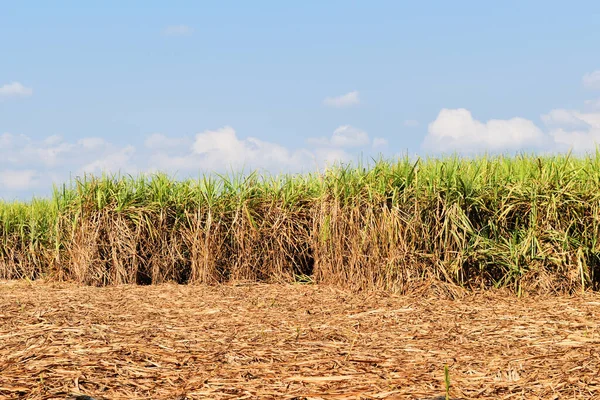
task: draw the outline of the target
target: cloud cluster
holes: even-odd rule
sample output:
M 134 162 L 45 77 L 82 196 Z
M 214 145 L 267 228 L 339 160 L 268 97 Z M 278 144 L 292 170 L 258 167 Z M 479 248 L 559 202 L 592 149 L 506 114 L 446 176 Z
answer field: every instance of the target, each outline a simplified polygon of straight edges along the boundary
M 584 112 L 576 110 L 558 109 L 553 110 L 541 116 L 545 129 L 541 129 L 529 120 L 521 118 L 513 118 L 505 120 L 491 120 L 484 122 L 475 119 L 467 109 L 443 109 L 429 126 L 423 145 L 424 150 L 436 152 L 449 152 L 472 153 L 487 151 L 492 152 L 526 150 L 535 150 L 547 152 L 562 152 L 570 150 L 577 153 L 582 153 L 595 150 L 600 143 L 600 112 Z
M 12 195 L 20 191 L 41 191 L 46 193 L 50 190 L 52 183 L 60 183 L 68 180 L 71 174 L 80 175 L 87 173 L 98 174 L 104 172 L 116 172 L 120 171 L 132 173 L 138 172 L 133 160 L 134 149 L 130 146 L 121 148 L 105 141 L 101 138 L 85 138 L 70 142 L 64 140 L 61 136 L 53 135 L 40 140 L 35 140 L 27 136 L 4 133 L 0 136 L 0 197 Z
M 595 149 L 597 145 L 600 145 L 600 112 L 594 112 L 586 113 L 574 110 L 556 109 L 541 117 L 542 119 L 549 128 L 549 135 L 559 150 L 571 149 L 576 152 L 582 152 Z
M 33 89 L 25 86 L 18 82 L 11 82 L 0 87 L 0 99 L 4 98 L 15 97 L 25 97 L 33 95 Z
M 192 140 L 185 138 L 175 138 L 157 134 L 150 136 L 145 143 L 146 150 L 151 152 L 149 169 L 167 171 L 223 171 L 244 169 L 248 170 L 261 169 L 273 172 L 297 172 L 326 166 L 334 163 L 351 161 L 354 156 L 347 151 L 351 149 L 362 149 L 367 151 L 371 147 L 375 147 L 387 144 L 386 140 L 379 138 L 371 139 L 366 132 L 348 125 L 344 125 L 335 129 L 330 137 L 307 138 L 308 148 L 291 149 L 277 143 L 262 140 L 255 137 L 240 138 L 232 127 L 226 126 L 216 130 L 208 130 L 198 133 Z
M 70 141 L 55 135 L 38 140 L 22 135 L 8 133 L 0 134 L 0 197 L 46 188 L 46 193 L 52 182 L 63 182 L 73 175 L 108 172 L 136 173 L 161 171 L 182 176 L 196 175 L 200 172 L 225 172 L 233 170 L 267 170 L 271 172 L 297 172 L 325 167 L 333 163 L 353 161 L 361 152 L 363 155 L 388 148 L 388 139 L 381 137 L 372 137 L 365 131 L 350 125 L 340 125 L 328 136 L 307 138 L 305 148 L 289 148 L 282 144 L 253 137 L 242 137 L 230 126 L 200 132 L 192 136 L 173 137 L 158 133 L 148 135 L 141 146 L 118 146 L 98 137 L 88 137 Z M 482 152 L 497 152 L 527 150 L 549 152 L 572 150 L 578 152 L 593 150 L 600 144 L 600 99 L 586 101 L 583 110 L 555 109 L 539 117 L 542 123 L 539 127 L 531 120 L 518 117 L 503 119 L 477 120 L 468 109 L 442 109 L 429 125 L 421 147 L 428 152 L 458 152 L 462 154 Z M 333 107 L 348 107 L 359 103 L 359 93 L 355 91 L 341 96 L 324 99 L 324 104 Z M 0 87 L 0 97 L 31 95 L 33 90 L 15 82 Z M 589 89 L 600 89 L 600 70 L 584 75 L 582 84 Z M 405 120 L 403 125 L 413 131 L 420 128 L 417 120 Z M 184 25 L 169 30 L 170 34 L 190 33 Z
M 349 125 L 344 125 L 335 129 L 331 137 L 311 138 L 308 139 L 308 143 L 320 146 L 347 147 L 364 147 L 370 143 L 369 135 L 365 132 Z
M 360 100 L 359 99 L 359 91 L 353 91 L 346 94 L 335 97 L 328 97 L 323 100 L 323 104 L 328 107 L 341 108 L 348 107 L 359 104 Z
M 521 118 L 514 118 L 507 120 L 490 120 L 486 122 L 481 122 L 473 118 L 471 112 L 465 109 L 442 109 L 435 120 L 429 124 L 428 133 L 424 142 L 424 148 L 435 151 L 448 150 L 466 152 L 475 152 L 481 150 L 499 151 L 504 150 L 516 150 L 528 147 L 540 147 L 544 141 L 544 133 L 531 121 Z
M 583 76 L 582 81 L 583 84 L 586 88 L 594 90 L 600 90 L 600 70 L 596 70 L 590 73 L 587 73 Z
M 232 127 L 226 126 L 216 130 L 207 130 L 197 134 L 193 139 L 168 137 L 163 135 L 153 135 L 147 139 L 145 144 L 146 148 L 150 152 L 148 169 L 153 170 L 186 172 L 195 171 L 217 171 L 222 172 L 233 169 L 264 169 L 286 171 L 303 165 L 309 156 L 308 152 L 302 150 L 292 151 L 278 144 L 261 140 L 254 137 L 250 137 L 243 139 L 238 138 L 236 131 Z
M 352 161 L 358 151 L 370 152 L 372 148 L 388 145 L 384 138 L 371 139 L 366 132 L 348 125 L 339 126 L 329 137 L 307 139 L 307 148 L 291 149 L 280 144 L 253 137 L 241 138 L 232 127 L 227 126 L 214 130 L 206 130 L 189 137 L 171 137 L 158 133 L 147 136 L 142 147 L 137 148 L 131 145 L 117 146 L 101 138 L 89 137 L 73 141 L 64 140 L 61 136 L 49 136 L 41 140 L 35 140 L 27 136 L 5 133 L 0 135 L 0 197 L 8 197 L 23 192 L 49 191 L 52 183 L 60 183 L 68 180 L 70 176 L 80 176 L 87 173 L 98 174 L 105 172 L 138 173 L 162 171 L 180 176 L 195 176 L 200 172 L 227 172 L 233 170 L 266 170 L 273 173 L 298 172 L 323 168 L 335 163 Z
M 0 170 L 0 185 L 6 193 L 10 193 L 16 191 L 29 190 L 40 185 L 39 174 L 36 170 L 30 169 L 23 169 L 19 170 L 11 169 Z
M 427 134 L 423 142 L 423 149 L 436 152 L 453 152 L 470 153 L 486 151 L 492 152 L 522 150 L 537 150 L 547 152 L 570 151 L 581 153 L 595 150 L 600 143 L 600 99 L 584 101 L 586 110 L 553 109 L 540 117 L 545 129 L 537 127 L 533 121 L 517 117 L 504 120 L 493 119 L 485 122 L 474 119 L 470 111 L 463 109 L 442 109 L 435 120 L 429 124 Z M 583 75 L 582 82 L 586 88 L 600 90 L 600 70 Z

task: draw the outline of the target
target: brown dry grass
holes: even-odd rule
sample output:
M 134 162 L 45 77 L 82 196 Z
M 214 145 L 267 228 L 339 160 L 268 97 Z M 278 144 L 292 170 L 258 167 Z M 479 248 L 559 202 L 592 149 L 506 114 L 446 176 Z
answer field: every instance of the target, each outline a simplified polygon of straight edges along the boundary
M 507 287 L 517 294 L 570 294 L 591 289 L 600 291 L 600 150 L 593 155 L 579 158 L 568 155 L 537 157 L 533 155 L 415 160 L 408 158 L 334 167 L 314 174 L 271 176 L 256 171 L 225 176 L 205 175 L 196 180 L 180 180 L 163 175 L 80 177 L 56 190 L 51 198 L 11 202 L 0 201 L 0 279 L 49 279 L 98 286 L 128 284 L 162 284 L 168 282 L 200 284 L 233 283 L 240 280 L 267 283 L 292 283 L 309 279 L 320 284 L 332 284 L 355 290 L 383 290 L 400 294 L 410 293 L 411 287 L 429 280 L 475 289 Z
M 453 300 L 430 291 L 402 297 L 385 294 L 353 294 L 330 287 L 250 284 L 234 286 L 121 286 L 100 288 L 54 283 L 0 282 L 0 398 L 63 399 L 74 391 L 107 399 L 166 399 L 311 398 L 315 399 L 430 398 L 444 393 L 444 364 L 449 366 L 453 398 L 521 399 L 600 398 L 600 295 L 594 293 L 571 297 L 529 297 L 518 299 L 505 293 L 466 293 Z

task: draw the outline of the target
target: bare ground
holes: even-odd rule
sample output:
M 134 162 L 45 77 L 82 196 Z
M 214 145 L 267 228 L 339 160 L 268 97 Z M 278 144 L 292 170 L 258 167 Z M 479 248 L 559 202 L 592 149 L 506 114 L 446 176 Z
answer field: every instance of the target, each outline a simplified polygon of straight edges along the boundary
M 570 297 L 530 297 L 519 299 L 505 292 L 466 294 L 454 301 L 427 290 L 407 297 L 378 294 L 353 294 L 330 287 L 250 284 L 238 286 L 126 286 L 98 288 L 52 283 L 0 282 L 0 398 L 63 399 L 73 392 L 106 399 L 256 399 L 260 398 L 315 399 L 427 399 L 444 394 L 444 365 L 449 367 L 452 399 L 585 399 L 600 398 L 600 295 L 591 293 Z

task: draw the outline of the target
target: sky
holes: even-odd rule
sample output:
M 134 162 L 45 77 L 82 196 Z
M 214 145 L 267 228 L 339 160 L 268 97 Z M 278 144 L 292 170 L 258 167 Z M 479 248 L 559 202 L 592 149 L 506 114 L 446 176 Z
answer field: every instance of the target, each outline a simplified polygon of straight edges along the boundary
M 363 1 L 170 1 L 0 1 L 0 198 L 7 200 L 49 195 L 53 186 L 83 174 L 118 173 L 137 174 L 161 171 L 182 178 L 206 173 L 259 170 L 270 173 L 307 172 L 336 163 L 355 162 L 373 157 L 438 156 L 449 152 L 462 154 L 535 152 L 542 154 L 594 151 L 600 139 L 600 2 L 594 1 Z

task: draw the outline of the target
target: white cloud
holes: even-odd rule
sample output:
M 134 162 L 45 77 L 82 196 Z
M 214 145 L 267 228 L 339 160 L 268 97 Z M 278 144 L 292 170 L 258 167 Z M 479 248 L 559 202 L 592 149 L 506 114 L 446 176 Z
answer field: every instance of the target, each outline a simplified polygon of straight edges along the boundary
M 144 143 L 146 148 L 153 149 L 158 149 L 175 148 L 189 145 L 190 141 L 186 138 L 176 138 L 168 137 L 162 134 L 158 133 L 154 133 L 147 137 Z
M 373 139 L 372 146 L 374 148 L 380 148 L 388 146 L 388 140 L 384 138 L 379 138 L 377 137 Z
M 275 172 L 296 171 L 309 164 L 311 159 L 311 153 L 303 149 L 292 151 L 278 144 L 261 140 L 257 138 L 251 137 L 240 139 L 232 127 L 226 126 L 216 130 L 208 130 L 197 134 L 186 151 L 179 151 L 175 154 L 168 154 L 165 149 L 152 148 L 155 150 L 151 157 L 151 170 L 186 171 L 227 171 L 231 169 L 267 169 Z M 153 136 L 153 141 L 159 139 L 173 142 L 184 139 L 177 139 Z
M 474 119 L 469 111 L 465 109 L 442 109 L 435 121 L 429 124 L 428 133 L 423 144 L 424 148 L 435 151 L 458 151 L 467 153 L 487 150 L 491 151 L 516 150 L 531 146 L 539 147 L 543 145 L 545 137 L 543 132 L 531 121 L 523 118 L 514 118 L 507 120 L 492 119 L 484 123 Z
M 208 154 L 218 152 L 226 154 L 231 154 L 235 156 L 241 155 L 240 153 L 244 151 L 245 145 L 242 141 L 238 140 L 235 130 L 227 125 L 226 127 L 213 131 L 205 131 L 196 135 L 196 139 L 192 147 L 194 152 L 197 154 Z
M 579 128 L 600 127 L 600 113 L 596 112 L 584 113 L 576 110 L 556 109 L 551 111 L 547 114 L 541 116 L 542 120 L 546 125 L 554 128 L 558 127 L 563 128 Z
M 570 149 L 576 152 L 582 152 L 596 149 L 596 145 L 600 144 L 600 112 L 581 112 L 576 110 L 556 109 L 542 116 L 542 120 L 550 129 L 549 134 L 558 149 L 564 150 Z
M 171 137 L 156 133 L 148 136 L 139 149 L 133 146 L 118 146 L 100 137 L 85 137 L 70 141 L 58 135 L 36 138 L 8 133 L 0 134 L 0 198 L 17 193 L 25 194 L 39 188 L 49 194 L 53 183 L 67 182 L 71 176 L 117 172 L 134 174 L 161 171 L 171 174 L 178 173 L 182 177 L 203 173 L 239 171 L 266 170 L 272 173 L 312 171 L 329 166 L 335 163 L 355 161 L 358 149 L 367 154 L 375 148 L 387 146 L 387 141 L 382 137 L 371 140 L 366 132 L 349 125 L 343 125 L 334 130 L 331 137 L 311 140 L 307 148 L 290 148 L 275 142 L 267 141 L 254 137 L 240 137 L 232 127 L 227 126 L 214 130 L 207 130 L 190 137 Z
M 556 145 L 556 148 L 562 150 L 571 150 L 577 153 L 593 150 L 600 144 L 600 129 L 596 128 L 587 130 L 565 130 L 561 128 L 551 131 L 550 134 Z
M 75 145 L 68 143 L 61 142 L 57 143 L 51 143 L 44 147 L 33 147 L 33 146 L 26 148 L 23 155 L 38 159 L 45 167 L 53 167 L 68 161 L 66 158 L 72 151 L 75 147 Z
M 600 99 L 594 99 L 592 100 L 586 100 L 584 103 L 588 109 L 595 110 L 600 110 Z
M 10 169 L 0 169 L 0 187 L 1 187 L 8 191 L 18 191 L 32 189 L 39 186 L 38 174 L 35 170 L 29 169 L 20 170 Z M 0 190 L 0 196 L 2 193 Z
M 346 94 L 340 96 L 334 97 L 328 97 L 323 100 L 323 104 L 330 107 L 334 107 L 339 108 L 348 107 L 359 104 L 359 91 L 353 91 Z
M 17 135 L 3 132 L 0 136 L 0 197 L 17 192 L 24 192 L 43 187 L 47 195 L 50 191 L 53 183 L 61 183 L 67 181 L 71 174 L 78 175 L 85 173 L 115 172 L 119 170 L 133 173 L 137 171 L 135 164 L 137 160 L 133 160 L 134 148 L 130 146 L 118 147 L 100 138 L 83 138 L 73 142 L 67 141 L 58 135 L 52 135 L 42 139 L 34 139 L 24 135 Z
M 191 144 L 186 148 L 180 145 L 175 152 L 165 146 L 147 146 L 152 150 L 149 169 L 173 172 L 206 171 L 226 172 L 232 170 L 246 170 L 263 169 L 274 173 L 283 172 L 298 172 L 324 167 L 333 163 L 351 161 L 353 156 L 343 149 L 351 147 L 370 146 L 371 142 L 368 135 L 364 132 L 345 124 L 336 129 L 330 138 L 318 138 L 308 139 L 311 149 L 291 149 L 276 143 L 262 140 L 254 137 L 240 138 L 232 127 L 228 126 L 215 130 L 208 130 L 197 134 Z M 152 135 L 147 139 L 147 144 L 167 142 L 181 144 L 184 139 L 169 138 L 162 135 Z M 381 144 L 382 138 L 376 143 Z
M 163 29 L 163 34 L 167 36 L 184 36 L 189 35 L 193 33 L 193 28 L 190 27 L 186 25 L 171 25 L 173 26 L 168 26 Z
M 596 90 L 600 89 L 600 70 L 597 70 L 590 73 L 587 73 L 583 76 L 582 80 L 583 86 L 589 89 Z
M 84 149 L 91 150 L 102 148 L 103 146 L 107 145 L 107 143 L 104 139 L 95 137 L 90 137 L 88 138 L 84 138 L 77 141 L 77 144 L 83 147 Z
M 546 153 L 570 150 L 577 153 L 593 151 L 600 145 L 600 99 L 585 100 L 583 110 L 554 109 L 540 116 L 545 126 L 544 130 L 537 127 L 532 121 L 521 118 L 514 118 L 506 120 L 492 120 L 485 122 L 481 122 L 474 119 L 469 111 L 465 109 L 443 109 L 435 120 L 429 126 L 428 133 L 423 143 L 423 148 L 436 151 L 457 151 L 465 153 L 484 150 L 488 151 L 535 149 Z M 589 89 L 600 89 L 600 69 L 582 76 L 582 84 Z
M 25 86 L 18 82 L 11 82 L 13 83 L 5 84 L 0 87 L 0 98 L 17 97 L 25 97 L 29 96 L 33 94 L 33 90 L 30 88 L 25 87 Z
M 211 169 L 249 167 L 247 168 L 267 168 L 281 169 L 296 168 L 306 162 L 306 154 L 301 150 L 293 152 L 278 144 L 264 141 L 253 137 L 245 139 L 238 139 L 236 132 L 233 128 L 228 126 L 212 131 L 208 130 L 197 134 L 192 146 L 193 154 L 199 156 L 202 167 Z
M 423 148 L 436 151 L 457 151 L 463 153 L 468 153 L 480 151 L 495 151 L 535 149 L 547 152 L 571 150 L 575 152 L 593 151 L 600 142 L 600 99 L 585 101 L 585 111 L 562 109 L 553 109 L 540 117 L 546 128 L 544 131 L 536 126 L 532 121 L 521 118 L 515 118 L 504 120 L 493 119 L 486 122 L 481 122 L 474 119 L 469 111 L 465 109 L 442 109 L 437 118 L 428 126 L 428 133 L 423 143 Z M 600 69 L 583 76 L 582 81 L 584 86 L 591 89 L 600 89 Z
M 592 112 L 584 112 L 576 110 L 554 109 L 540 117 L 547 129 L 543 131 L 531 121 L 523 118 L 514 118 L 506 120 L 491 120 L 484 123 L 474 119 L 469 111 L 464 109 L 443 109 L 435 120 L 429 126 L 428 133 L 423 143 L 423 147 L 428 150 L 439 151 L 456 151 L 462 153 L 471 153 L 481 151 L 511 151 L 527 149 L 547 152 L 566 151 L 570 150 L 577 153 L 595 150 L 596 146 L 600 144 L 600 111 Z
M 345 125 L 337 128 L 334 132 L 331 139 L 331 144 L 337 147 L 358 147 L 365 146 L 369 144 L 369 137 L 367 133 L 359 129 L 353 127 L 349 125 Z
M 127 146 L 112 152 L 107 153 L 86 164 L 78 170 L 78 174 L 89 174 L 112 173 L 128 173 L 135 174 L 139 169 L 131 163 L 135 150 L 134 146 Z
M 413 120 L 409 119 L 410 120 L 405 120 L 403 124 L 407 127 L 415 127 L 419 126 L 419 122 L 417 120 Z
M 58 135 L 51 135 L 43 140 L 43 143 L 46 145 L 50 145 L 50 146 L 59 144 L 60 143 L 63 141 L 62 136 Z
M 320 169 L 321 168 L 331 166 L 335 164 L 342 163 L 347 163 L 352 161 L 353 156 L 342 149 L 338 148 L 318 148 L 314 150 L 313 159 L 316 167 Z
M 4 133 L 0 135 L 0 151 L 3 149 L 5 149 L 12 145 L 13 137 L 14 136 L 9 133 Z
M 370 143 L 369 135 L 365 132 L 349 125 L 342 125 L 334 130 L 333 135 L 329 138 L 322 137 L 320 138 L 310 138 L 307 140 L 309 144 L 320 146 L 343 147 L 361 147 L 368 146 Z

